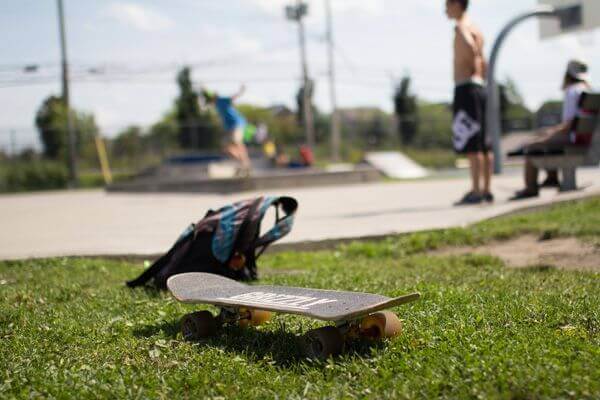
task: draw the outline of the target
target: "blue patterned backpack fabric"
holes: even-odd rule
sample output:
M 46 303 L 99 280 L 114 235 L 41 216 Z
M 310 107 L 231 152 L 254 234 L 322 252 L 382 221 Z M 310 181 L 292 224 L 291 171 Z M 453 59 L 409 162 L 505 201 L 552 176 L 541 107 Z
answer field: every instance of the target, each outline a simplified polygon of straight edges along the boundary
M 291 231 L 298 204 L 296 200 L 290 197 L 262 197 L 255 199 L 241 201 L 215 210 L 209 210 L 203 219 L 185 229 L 170 250 L 156 261 L 136 279 L 126 282 L 129 287 L 141 286 L 153 279 L 153 285 L 161 289 L 166 289 L 166 280 L 172 275 L 188 272 L 205 272 L 217 274 L 238 280 L 254 280 L 258 277 L 256 261 L 268 246 Z M 269 207 L 275 207 L 276 220 L 273 227 L 264 234 L 260 235 L 262 221 Z

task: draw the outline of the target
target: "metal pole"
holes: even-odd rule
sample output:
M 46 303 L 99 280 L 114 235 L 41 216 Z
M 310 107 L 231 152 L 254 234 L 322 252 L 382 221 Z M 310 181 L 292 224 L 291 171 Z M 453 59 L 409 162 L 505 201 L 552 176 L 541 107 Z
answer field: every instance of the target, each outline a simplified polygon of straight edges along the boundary
M 68 137 L 68 164 L 71 188 L 77 186 L 78 182 L 77 169 L 76 148 L 74 128 L 74 122 L 72 119 L 72 114 L 70 109 L 69 90 L 69 81 L 67 55 L 64 16 L 62 0 L 57 0 L 59 21 L 59 25 L 61 45 L 62 71 L 62 95 L 64 104 L 66 111 L 66 125 Z
M 308 90 L 309 86 L 308 69 L 306 53 L 305 33 L 303 21 L 303 16 L 299 15 L 298 19 L 300 48 L 304 90 L 303 91 L 303 97 L 304 127 L 308 146 L 314 149 L 315 143 L 315 136 L 314 132 L 312 108 L 309 91 Z M 297 0 L 297 9 L 300 10 L 302 4 L 302 0 Z
M 487 76 L 487 96 L 486 119 L 486 129 L 487 135 L 491 135 L 493 140 L 494 158 L 494 173 L 499 175 L 502 171 L 501 127 L 501 116 L 499 92 L 496 80 L 496 66 L 500 50 L 503 43 L 508 35 L 513 29 L 517 25 L 523 21 L 533 17 L 556 17 L 557 13 L 555 8 L 551 6 L 541 6 L 534 10 L 521 15 L 515 18 L 508 23 L 501 32 L 494 43 L 490 59 Z
M 325 0 L 327 25 L 328 58 L 329 64 L 330 97 L 331 101 L 331 121 L 330 119 L 331 128 L 330 132 L 331 138 L 331 157 L 334 162 L 338 162 L 340 159 L 340 151 L 341 137 L 339 116 L 337 108 L 337 101 L 335 79 L 335 63 L 333 51 L 334 42 L 333 39 L 333 26 L 331 4 L 330 0 Z

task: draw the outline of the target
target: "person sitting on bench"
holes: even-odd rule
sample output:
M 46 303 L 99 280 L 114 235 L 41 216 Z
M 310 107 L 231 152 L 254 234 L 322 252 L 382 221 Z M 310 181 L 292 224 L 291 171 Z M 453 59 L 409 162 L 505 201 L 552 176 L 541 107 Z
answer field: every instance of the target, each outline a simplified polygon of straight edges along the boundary
M 524 177 L 526 186 L 523 190 L 517 191 L 511 200 L 518 200 L 539 196 L 538 171 L 528 155 L 554 154 L 563 151 L 566 146 L 576 144 L 572 130 L 573 122 L 579 113 L 579 101 L 582 93 L 591 89 L 587 63 L 579 60 L 572 60 L 568 64 L 566 73 L 564 77 L 563 89 L 565 93 L 563 107 L 562 122 L 558 125 L 543 129 L 537 134 L 537 138 L 523 148 L 523 152 L 526 156 Z M 549 170 L 547 182 L 551 183 L 554 181 L 558 182 L 557 170 Z

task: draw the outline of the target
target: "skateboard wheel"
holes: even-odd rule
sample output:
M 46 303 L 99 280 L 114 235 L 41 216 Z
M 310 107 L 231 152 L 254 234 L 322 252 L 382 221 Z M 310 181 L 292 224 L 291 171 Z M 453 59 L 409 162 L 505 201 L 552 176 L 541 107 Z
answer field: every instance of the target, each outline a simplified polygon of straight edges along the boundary
M 243 327 L 250 326 L 248 325 L 256 326 L 260 325 L 266 322 L 271 318 L 272 314 L 271 312 L 263 310 L 251 309 L 241 308 L 239 311 L 240 317 L 239 321 L 239 325 Z
M 235 253 L 231 258 L 229 262 L 229 266 L 232 270 L 236 271 L 240 271 L 241 270 L 245 267 L 246 263 L 246 258 L 243 254 Z
M 218 326 L 216 319 L 209 311 L 200 311 L 183 316 L 181 323 L 181 330 L 185 340 L 193 341 L 212 336 L 216 334 Z
M 308 331 L 305 335 L 304 339 L 305 343 L 304 345 L 307 356 L 311 358 L 321 359 L 325 359 L 331 356 L 339 355 L 343 351 L 344 339 L 339 329 L 331 326 L 324 327 Z
M 372 339 L 380 339 L 393 337 L 401 333 L 402 329 L 402 323 L 395 313 L 388 311 L 381 311 L 368 315 L 361 321 L 360 328 L 360 332 L 361 336 Z

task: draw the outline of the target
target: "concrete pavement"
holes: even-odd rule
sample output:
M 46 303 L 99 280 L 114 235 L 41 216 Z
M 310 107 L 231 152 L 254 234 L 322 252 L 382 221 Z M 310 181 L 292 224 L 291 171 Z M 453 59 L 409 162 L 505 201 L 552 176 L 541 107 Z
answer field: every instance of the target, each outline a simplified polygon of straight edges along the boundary
M 199 220 L 209 208 L 217 208 L 237 200 L 265 194 L 276 195 L 289 195 L 297 198 L 300 205 L 293 232 L 281 242 L 292 243 L 372 236 L 462 226 L 524 208 L 600 194 L 600 168 L 578 170 L 578 184 L 586 189 L 561 195 L 554 190 L 544 190 L 540 198 L 519 202 L 507 202 L 514 191 L 522 187 L 522 179 L 517 170 L 494 179 L 496 202 L 492 205 L 453 207 L 452 203 L 463 195 L 469 185 L 467 176 L 442 179 L 313 188 L 300 188 L 277 191 L 243 193 L 232 195 L 197 194 L 108 194 L 101 190 L 85 191 L 70 191 L 4 195 L 0 196 L 0 259 L 20 259 L 57 256 L 90 255 L 155 255 L 166 251 L 184 228 L 190 223 Z

